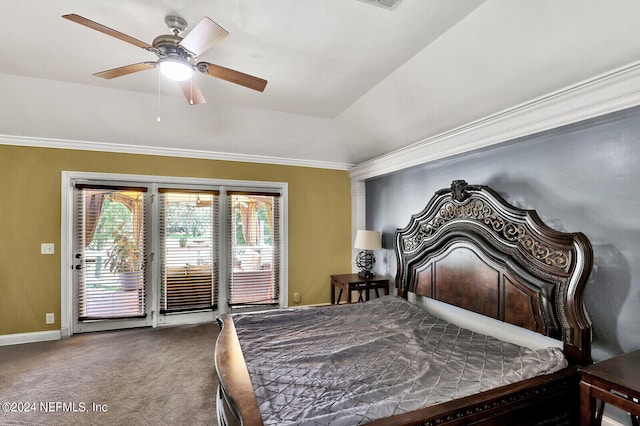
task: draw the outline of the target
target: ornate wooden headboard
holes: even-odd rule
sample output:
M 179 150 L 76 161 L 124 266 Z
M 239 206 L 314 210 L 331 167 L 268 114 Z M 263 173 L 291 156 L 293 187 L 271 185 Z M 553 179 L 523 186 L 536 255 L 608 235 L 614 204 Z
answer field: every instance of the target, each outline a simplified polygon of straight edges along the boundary
M 412 292 L 529 329 L 562 340 L 565 354 L 570 361 L 579 364 L 591 363 L 591 324 L 583 303 L 584 287 L 592 269 L 593 255 L 591 244 L 582 233 L 567 233 L 554 230 L 545 225 L 534 211 L 519 209 L 509 204 L 498 194 L 486 186 L 470 185 L 458 179 L 448 188 L 437 191 L 422 212 L 412 216 L 408 226 L 395 232 L 395 247 L 398 265 L 396 279 L 399 294 L 404 297 Z

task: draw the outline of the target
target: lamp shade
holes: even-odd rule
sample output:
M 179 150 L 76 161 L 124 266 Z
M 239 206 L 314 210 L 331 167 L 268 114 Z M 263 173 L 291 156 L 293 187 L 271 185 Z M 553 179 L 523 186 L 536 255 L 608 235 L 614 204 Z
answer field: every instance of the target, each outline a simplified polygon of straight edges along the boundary
M 381 249 L 381 233 L 376 231 L 362 230 L 358 230 L 355 237 L 354 248 L 358 249 L 367 250 L 377 250 Z

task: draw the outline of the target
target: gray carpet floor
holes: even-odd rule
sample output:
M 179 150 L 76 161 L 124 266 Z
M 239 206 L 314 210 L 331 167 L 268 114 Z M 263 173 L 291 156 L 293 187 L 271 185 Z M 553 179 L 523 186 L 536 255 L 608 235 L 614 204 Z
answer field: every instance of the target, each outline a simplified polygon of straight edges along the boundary
M 216 323 L 186 326 L 138 329 L 77 335 L 64 340 L 0 347 L 0 425 L 216 425 L 215 396 L 217 385 L 214 363 L 214 349 L 218 331 Z

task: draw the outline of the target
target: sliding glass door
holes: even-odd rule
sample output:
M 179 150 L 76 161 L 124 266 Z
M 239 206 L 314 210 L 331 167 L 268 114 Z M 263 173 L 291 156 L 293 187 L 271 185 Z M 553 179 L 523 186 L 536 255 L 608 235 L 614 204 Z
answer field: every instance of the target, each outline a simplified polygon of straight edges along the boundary
M 79 177 L 69 179 L 63 202 L 69 212 L 67 249 L 63 249 L 71 263 L 64 268 L 63 285 L 64 304 L 68 306 L 62 322 L 68 326 L 70 333 L 214 320 L 216 311 L 224 312 L 274 308 L 286 306 L 285 263 L 282 254 L 286 220 L 281 213 L 284 200 L 282 187 L 248 186 L 210 183 L 202 179 L 179 179 L 126 175 L 100 175 L 94 178 L 90 173 L 79 173 Z

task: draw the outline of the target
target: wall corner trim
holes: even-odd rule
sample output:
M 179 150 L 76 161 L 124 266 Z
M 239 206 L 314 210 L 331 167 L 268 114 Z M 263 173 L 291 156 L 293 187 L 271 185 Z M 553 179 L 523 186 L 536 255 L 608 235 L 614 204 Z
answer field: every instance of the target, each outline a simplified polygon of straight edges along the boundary
M 51 331 L 47 331 L 11 334 L 5 335 L 0 335 L 0 346 L 14 345 L 18 344 L 39 342 L 57 340 L 61 340 L 61 334 L 60 330 L 53 330 Z
M 422 164 L 490 146 L 525 136 L 640 105 L 640 60 L 583 81 L 440 134 L 357 165 L 350 172 L 351 181 L 364 180 Z

